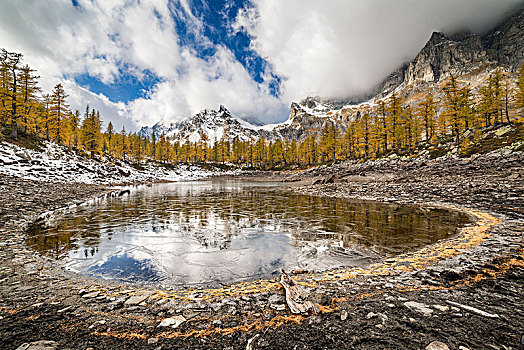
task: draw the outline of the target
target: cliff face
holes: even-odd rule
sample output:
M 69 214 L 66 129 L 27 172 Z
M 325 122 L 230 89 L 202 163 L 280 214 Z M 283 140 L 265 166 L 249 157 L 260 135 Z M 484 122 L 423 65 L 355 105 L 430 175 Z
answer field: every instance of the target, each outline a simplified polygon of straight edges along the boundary
M 289 119 L 285 122 L 280 124 L 264 126 L 261 130 L 261 135 L 267 139 L 282 139 L 295 140 L 301 142 L 310 135 L 315 134 L 319 137 L 322 130 L 327 123 L 334 123 L 341 131 L 345 130 L 349 120 L 341 110 L 334 108 L 330 105 L 318 101 L 314 98 L 309 97 L 298 103 L 292 103 L 290 108 Z
M 420 81 L 432 83 L 437 82 L 453 74 L 463 74 L 475 67 L 477 67 L 486 62 L 487 57 L 485 52 L 482 47 L 481 38 L 477 35 L 471 35 L 464 39 L 459 41 L 455 41 L 444 36 L 443 34 L 436 32 L 432 34 L 431 38 L 414 60 L 410 62 L 404 74 L 403 82 L 408 85 Z
M 490 59 L 510 68 L 515 69 L 522 63 L 524 55 L 524 10 L 512 16 L 506 21 L 497 27 L 482 39 L 482 43 Z
M 381 85 L 377 94 L 378 99 L 385 96 L 400 87 L 407 88 L 411 86 L 423 85 L 427 83 L 436 83 L 447 78 L 452 74 L 460 76 L 489 65 L 500 66 L 514 72 L 524 60 L 524 10 L 507 19 L 483 37 L 476 34 L 464 35 L 458 35 L 452 38 L 448 37 L 441 33 L 434 32 L 428 42 L 414 59 L 391 74 Z

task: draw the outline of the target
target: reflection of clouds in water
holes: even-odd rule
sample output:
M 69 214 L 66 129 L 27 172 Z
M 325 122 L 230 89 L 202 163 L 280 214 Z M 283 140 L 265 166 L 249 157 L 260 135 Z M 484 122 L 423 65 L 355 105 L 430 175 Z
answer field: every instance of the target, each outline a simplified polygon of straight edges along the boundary
M 96 276 L 112 278 L 130 282 L 137 281 L 147 281 L 152 282 L 161 280 L 156 267 L 150 260 L 139 260 L 125 253 L 111 256 L 106 261 L 93 265 L 87 269 L 88 273 Z
M 42 251 L 52 250 L 70 252 L 66 267 L 86 273 L 100 273 L 103 269 L 109 274 L 113 266 L 120 277 L 128 271 L 121 266 L 130 263 L 129 273 L 134 279 L 156 281 L 160 278 L 165 285 L 213 281 L 227 282 L 270 274 L 281 267 L 288 268 L 297 267 L 315 270 L 354 265 L 364 266 L 380 253 L 394 254 L 427 244 L 448 235 L 460 221 L 456 214 L 417 210 L 412 207 L 364 202 L 351 202 L 296 195 L 280 191 L 272 184 L 206 181 L 200 182 L 161 184 L 137 189 L 129 196 L 110 199 L 98 205 L 84 208 L 71 217 L 56 221 L 55 228 L 48 233 L 55 236 L 50 244 L 47 235 L 36 235 L 29 244 Z M 137 274 L 136 266 L 151 273 Z
M 160 234 L 151 231 L 147 232 L 128 234 L 119 233 L 110 241 L 104 240 L 100 243 L 98 256 L 87 260 L 77 260 L 75 264 L 69 264 L 69 268 L 94 274 L 101 274 L 108 275 L 115 269 L 115 278 L 124 279 L 128 278 L 149 281 L 155 281 L 159 279 L 167 279 L 166 283 L 197 283 L 213 281 L 228 281 L 234 279 L 242 279 L 270 274 L 280 267 L 290 265 L 285 257 L 291 253 L 287 235 L 260 233 L 243 235 L 232 240 L 227 250 L 216 246 L 205 247 L 198 241 L 176 231 L 165 230 Z M 148 266 L 148 273 L 139 274 L 136 267 L 139 263 L 143 266 Z M 130 263 L 130 270 L 126 271 L 123 267 L 126 263 Z

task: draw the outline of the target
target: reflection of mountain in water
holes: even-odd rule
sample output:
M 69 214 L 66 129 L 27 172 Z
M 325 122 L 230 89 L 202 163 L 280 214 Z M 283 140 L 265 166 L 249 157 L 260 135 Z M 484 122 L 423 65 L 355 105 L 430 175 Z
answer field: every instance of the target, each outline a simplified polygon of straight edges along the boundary
M 189 183 L 164 184 L 141 188 L 128 197 L 110 199 L 95 206 L 82 207 L 68 217 L 50 222 L 48 227 L 34 225 L 29 231 L 27 244 L 44 254 L 57 258 L 65 258 L 68 268 L 89 273 L 99 272 L 93 265 L 116 270 L 112 277 L 122 279 L 125 274 L 133 275 L 133 279 L 152 280 L 145 275 L 157 273 L 160 280 L 181 283 L 205 281 L 227 281 L 267 275 L 282 267 L 301 267 L 315 269 L 356 265 L 365 266 L 379 255 L 392 255 L 418 248 L 447 236 L 466 220 L 462 215 L 439 210 L 425 210 L 415 207 L 366 202 L 355 202 L 298 195 L 280 190 L 277 186 L 266 184 L 246 184 L 230 182 L 193 182 Z

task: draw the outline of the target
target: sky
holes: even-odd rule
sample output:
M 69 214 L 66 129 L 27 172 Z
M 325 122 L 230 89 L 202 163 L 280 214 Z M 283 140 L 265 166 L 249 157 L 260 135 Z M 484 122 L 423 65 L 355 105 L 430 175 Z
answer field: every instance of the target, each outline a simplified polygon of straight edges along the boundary
M 0 0 L 0 47 L 23 54 L 25 62 L 38 71 L 42 88 L 49 93 L 58 82 L 64 85 L 72 108 L 83 110 L 87 104 L 100 111 L 104 122 L 111 120 L 116 127 L 134 131 L 142 126 L 179 121 L 205 109 L 217 109 L 222 103 L 234 114 L 246 120 L 261 123 L 283 122 L 287 119 L 290 103 L 301 100 L 307 96 L 346 97 L 368 94 L 391 72 L 416 56 L 435 30 L 450 33 L 461 31 L 485 33 L 517 7 L 523 5 L 523 0 L 191 0 Z

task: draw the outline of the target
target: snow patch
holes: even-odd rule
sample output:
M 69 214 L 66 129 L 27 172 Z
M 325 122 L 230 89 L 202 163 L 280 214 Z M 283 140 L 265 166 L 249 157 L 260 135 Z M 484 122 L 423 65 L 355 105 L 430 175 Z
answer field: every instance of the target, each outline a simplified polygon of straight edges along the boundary
M 2 175 L 47 182 L 98 184 L 112 184 L 133 183 L 151 181 L 179 181 L 200 179 L 212 176 L 236 174 L 239 170 L 229 171 L 213 171 L 205 170 L 195 166 L 180 165 L 173 169 L 167 169 L 152 163 L 143 164 L 139 170 L 124 162 L 106 157 L 96 160 L 89 159 L 77 154 L 69 148 L 49 142 L 44 142 L 42 151 L 27 149 L 3 141 L 0 145 L 0 174 Z

